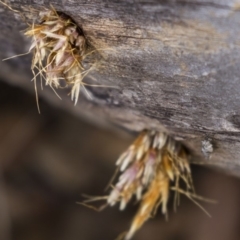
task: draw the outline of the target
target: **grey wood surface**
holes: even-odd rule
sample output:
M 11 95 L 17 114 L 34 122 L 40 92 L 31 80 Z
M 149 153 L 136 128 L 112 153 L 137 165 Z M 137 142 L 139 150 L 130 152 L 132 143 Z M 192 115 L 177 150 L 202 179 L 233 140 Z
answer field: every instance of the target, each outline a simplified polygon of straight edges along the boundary
M 210 166 L 214 166 L 236 176 L 240 176 L 240 67 L 240 1 L 235 0 L 183 1 L 129 1 L 99 1 L 95 0 L 83 1 L 78 0 L 66 1 L 40 1 L 17 0 L 8 2 L 12 7 L 21 11 L 29 23 L 36 19 L 37 15 L 31 8 L 38 9 L 52 5 L 58 10 L 70 15 L 82 28 L 88 41 L 99 53 L 100 59 L 95 70 L 91 73 L 86 81 L 90 83 L 115 86 L 117 88 L 88 88 L 92 96 L 90 100 L 82 93 L 78 104 L 74 107 L 67 94 L 69 90 L 58 90 L 63 100 L 59 100 L 52 91 L 45 87 L 45 91 L 40 91 L 40 95 L 56 106 L 68 110 L 99 124 L 103 124 L 107 121 L 134 132 L 147 128 L 158 128 L 168 131 L 179 139 L 185 141 L 193 151 L 195 156 L 194 161 L 202 162 Z M 0 59 L 28 51 L 29 42 L 20 31 L 26 28 L 26 24 L 19 15 L 0 5 Z M 30 90 L 34 91 L 30 69 L 31 61 L 31 55 L 0 63 L 0 75 L 1 79 Z M 213 148 L 212 152 L 205 149 L 202 153 L 202 146 L 205 140 L 209 141 Z

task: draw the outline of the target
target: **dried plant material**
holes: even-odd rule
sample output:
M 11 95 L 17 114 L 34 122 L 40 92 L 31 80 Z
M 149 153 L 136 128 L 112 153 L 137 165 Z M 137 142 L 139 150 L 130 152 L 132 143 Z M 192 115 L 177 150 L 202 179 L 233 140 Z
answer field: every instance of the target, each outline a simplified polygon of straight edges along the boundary
M 16 13 L 18 13 L 20 12 L 14 9 L 8 4 L 0 0 L 0 2 L 2 5 L 6 7 L 10 10 Z
M 86 40 L 82 31 L 71 18 L 64 14 L 51 9 L 51 10 L 42 11 L 39 13 L 40 19 L 40 24 L 33 24 L 25 33 L 25 35 L 32 38 L 32 42 L 29 51 L 33 51 L 32 70 L 34 74 L 34 79 L 36 82 L 36 76 L 39 75 L 45 79 L 46 84 L 55 89 L 62 87 L 62 79 L 66 84 L 66 85 L 71 87 L 71 98 L 76 104 L 78 100 L 80 89 L 83 84 L 83 78 L 85 74 L 82 62 L 85 56 L 86 46 Z M 38 74 L 35 74 L 35 70 L 37 70 Z
M 160 204 L 162 212 L 167 218 L 167 206 L 170 190 L 175 191 L 175 198 L 174 205 L 175 209 L 179 202 L 179 195 L 183 194 L 190 198 L 192 201 L 205 211 L 194 199 L 195 198 L 199 200 L 206 200 L 194 194 L 194 189 L 192 183 L 192 179 L 189 161 L 189 157 L 187 149 L 180 143 L 165 133 L 152 130 L 144 130 L 133 143 L 119 158 L 116 163 L 120 172 L 120 175 L 118 181 L 115 185 L 111 185 L 112 189 L 108 196 L 92 198 L 87 199 L 84 204 L 97 200 L 106 199 L 107 203 L 99 209 L 101 209 L 108 205 L 113 206 L 119 202 L 120 204 L 120 210 L 124 210 L 135 194 L 136 200 L 141 203 L 138 211 L 133 220 L 129 231 L 124 235 L 124 239 L 127 240 L 131 239 L 138 229 L 151 217 L 155 215 Z M 180 179 L 185 184 L 186 190 L 180 189 Z
M 31 24 L 24 34 L 32 39 L 32 43 L 27 54 L 33 51 L 33 56 L 31 69 L 34 75 L 35 90 L 38 104 L 36 81 L 37 76 L 45 80 L 46 85 L 48 85 L 53 89 L 56 94 L 55 89 L 66 87 L 71 87 L 71 98 L 76 106 L 79 96 L 81 87 L 83 87 L 87 94 L 89 95 L 84 85 L 90 85 L 83 82 L 83 79 L 94 66 L 90 67 L 86 70 L 83 65 L 83 60 L 94 51 L 87 52 L 87 46 L 86 39 L 81 28 L 74 22 L 72 18 L 61 12 L 56 11 L 52 6 L 51 9 L 46 9 L 37 12 L 39 15 L 38 24 Z M 1 1 L 0 2 L 12 11 L 22 14 L 17 10 L 15 10 L 5 3 Z M 15 57 L 25 55 L 25 53 L 5 59 L 6 60 Z M 112 87 L 110 86 L 92 85 L 99 87 Z
M 140 135 L 136 140 L 120 157 L 117 161 L 121 174 L 117 183 L 113 188 L 107 200 L 108 203 L 111 207 L 120 201 L 120 209 L 123 210 L 134 195 L 136 195 L 137 201 L 140 201 L 140 206 L 138 212 L 134 218 L 130 228 L 125 237 L 126 240 L 130 239 L 134 234 L 144 223 L 147 220 L 156 213 L 158 206 L 161 205 L 161 209 L 163 214 L 167 215 L 167 206 L 169 195 L 171 181 L 177 189 L 179 186 L 179 180 L 182 179 L 185 183 L 187 187 L 187 191 L 193 191 L 191 173 L 186 149 L 179 143 L 165 133 L 145 130 Z

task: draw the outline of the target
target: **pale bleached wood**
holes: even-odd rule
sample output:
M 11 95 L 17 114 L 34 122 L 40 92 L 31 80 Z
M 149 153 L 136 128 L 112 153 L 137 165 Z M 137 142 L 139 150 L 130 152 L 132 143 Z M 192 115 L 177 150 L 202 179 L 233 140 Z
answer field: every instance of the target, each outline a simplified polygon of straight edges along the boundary
M 240 176 L 240 74 L 239 70 L 240 58 L 240 14 L 239 10 L 240 2 L 232 0 L 186 1 L 99 1 L 95 0 L 85 1 L 74 0 L 70 1 L 31 1 L 15 0 L 10 3 L 12 7 L 22 11 L 30 22 L 37 17 L 29 7 L 39 9 L 44 6 L 48 8 L 51 3 L 57 10 L 70 15 L 83 29 L 90 44 L 100 51 L 101 59 L 96 70 L 91 75 L 89 81 L 97 84 L 112 85 L 117 89 L 107 88 L 88 88 L 94 98 L 90 101 L 82 94 L 78 104 L 75 108 L 64 90 L 57 91 L 63 98 L 62 102 L 49 90 L 43 91 L 41 95 L 57 106 L 74 112 L 79 115 L 87 117 L 97 123 L 102 123 L 106 120 L 131 131 L 139 131 L 144 128 L 160 128 L 170 132 L 180 139 L 184 139 L 197 155 L 197 161 L 201 160 L 224 170 L 229 173 Z M 1 26 L 0 43 L 0 57 L 2 58 L 28 51 L 29 43 L 18 30 L 26 28 L 25 24 L 18 15 L 0 6 Z M 2 79 L 33 91 L 33 85 L 30 81 L 31 77 L 30 66 L 30 56 L 23 57 L 0 63 L 0 74 Z M 213 152 L 207 158 L 201 153 L 202 143 L 206 138 L 213 142 Z

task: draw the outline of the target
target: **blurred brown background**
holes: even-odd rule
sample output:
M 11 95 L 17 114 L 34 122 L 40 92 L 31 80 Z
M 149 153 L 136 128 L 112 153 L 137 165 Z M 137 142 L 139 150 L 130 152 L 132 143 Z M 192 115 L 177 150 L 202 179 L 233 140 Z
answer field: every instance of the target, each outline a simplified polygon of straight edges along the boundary
M 40 99 L 41 115 L 37 112 L 35 97 L 20 89 L 0 82 L 0 102 L 1 106 L 0 121 L 0 161 L 1 165 L 0 200 L 0 239 L 7 240 L 93 240 L 100 239 L 113 240 L 122 232 L 127 230 L 137 208 L 134 204 L 128 206 L 126 211 L 120 212 L 117 207 L 109 208 L 99 213 L 75 203 L 84 199 L 81 194 L 86 193 L 92 195 L 105 195 L 104 188 L 114 172 L 115 161 L 119 155 L 131 142 L 133 137 L 124 132 L 98 128 L 66 112 L 54 108 Z M 169 221 L 165 221 L 164 217 L 159 212 L 154 219 L 147 222 L 143 228 L 137 233 L 134 239 L 139 240 L 147 239 L 156 240 L 238 240 L 240 235 L 239 223 L 240 219 L 240 183 L 239 179 L 228 176 L 200 166 L 193 166 L 193 176 L 197 194 L 218 200 L 218 204 L 203 204 L 213 217 L 209 218 L 196 206 L 183 196 L 177 213 L 172 212 L 172 202 L 169 203 Z M 96 205 L 102 204 L 97 202 Z

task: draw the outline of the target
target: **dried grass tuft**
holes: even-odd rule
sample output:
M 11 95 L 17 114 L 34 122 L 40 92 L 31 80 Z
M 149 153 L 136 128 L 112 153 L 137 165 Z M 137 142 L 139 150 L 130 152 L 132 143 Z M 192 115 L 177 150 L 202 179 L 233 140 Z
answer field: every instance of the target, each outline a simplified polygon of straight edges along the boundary
M 34 75 L 33 80 L 35 84 L 35 88 L 37 101 L 38 106 L 38 98 L 36 81 L 38 76 L 40 76 L 41 80 L 45 79 L 45 84 L 51 87 L 56 94 L 55 89 L 67 87 L 71 87 L 71 98 L 75 105 L 77 104 L 81 88 L 81 86 L 90 97 L 84 85 L 90 85 L 83 82 L 83 78 L 93 69 L 94 65 L 85 69 L 83 65 L 83 60 L 97 50 L 92 50 L 87 52 L 88 46 L 86 39 L 81 28 L 76 24 L 72 18 L 65 14 L 57 11 L 52 6 L 51 9 L 44 9 L 38 12 L 38 24 L 33 23 L 29 24 L 29 28 L 23 34 L 32 39 L 32 43 L 27 53 L 18 55 L 3 60 L 5 60 L 24 55 L 33 52 L 33 55 L 31 69 Z M 1 1 L 0 2 L 5 6 L 12 11 L 17 13 L 23 16 L 21 12 L 12 8 L 12 7 Z M 98 87 L 112 87 L 110 86 L 92 85 Z
M 84 86 L 83 79 L 87 72 L 84 69 L 82 62 L 84 60 L 87 47 L 85 38 L 82 31 L 71 18 L 64 14 L 58 12 L 52 8 L 51 10 L 41 11 L 39 14 L 40 20 L 40 24 L 33 24 L 26 30 L 25 35 L 32 38 L 32 42 L 29 51 L 33 51 L 33 59 L 31 68 L 34 74 L 34 80 L 36 83 L 36 78 L 39 74 L 41 78 L 45 79 L 45 83 L 54 89 L 62 87 L 62 82 L 71 87 L 71 98 L 75 104 L 77 103 L 81 86 Z
M 84 202 L 87 203 L 97 200 L 106 199 L 107 204 L 102 207 L 101 210 L 107 205 L 112 206 L 120 202 L 120 210 L 124 210 L 131 199 L 135 196 L 140 205 L 130 227 L 129 231 L 122 235 L 121 234 L 121 239 L 129 240 L 142 226 L 149 218 L 155 215 L 160 205 L 162 213 L 167 217 L 167 206 L 171 189 L 175 192 L 174 209 L 179 205 L 180 194 L 184 194 L 208 214 L 196 200 L 200 200 L 211 201 L 200 197 L 195 194 L 192 182 L 192 177 L 190 168 L 188 151 L 182 144 L 165 133 L 152 130 L 144 130 L 123 154 L 119 158 L 116 163 L 120 175 L 116 184 L 115 185 L 109 184 L 112 188 L 110 195 L 103 197 L 90 198 Z M 186 189 L 184 190 L 180 188 L 180 180 L 185 185 Z

